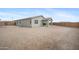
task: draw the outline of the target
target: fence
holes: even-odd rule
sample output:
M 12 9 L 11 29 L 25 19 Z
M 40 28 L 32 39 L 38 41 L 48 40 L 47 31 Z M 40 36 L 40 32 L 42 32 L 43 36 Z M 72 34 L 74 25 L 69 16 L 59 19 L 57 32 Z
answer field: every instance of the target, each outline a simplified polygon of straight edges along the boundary
M 14 21 L 0 21 L 0 26 L 7 26 L 16 25 L 16 22 Z
M 52 24 L 57 25 L 70 27 L 79 27 L 79 22 L 55 22 Z

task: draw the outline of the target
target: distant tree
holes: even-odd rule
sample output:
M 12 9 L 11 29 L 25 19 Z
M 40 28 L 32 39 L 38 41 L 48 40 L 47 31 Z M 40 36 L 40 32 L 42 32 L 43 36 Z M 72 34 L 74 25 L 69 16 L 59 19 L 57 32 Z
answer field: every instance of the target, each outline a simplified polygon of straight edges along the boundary
M 0 20 L 1 22 L 1 18 Z
M 7 22 L 3 23 L 5 24 L 5 26 L 9 24 Z

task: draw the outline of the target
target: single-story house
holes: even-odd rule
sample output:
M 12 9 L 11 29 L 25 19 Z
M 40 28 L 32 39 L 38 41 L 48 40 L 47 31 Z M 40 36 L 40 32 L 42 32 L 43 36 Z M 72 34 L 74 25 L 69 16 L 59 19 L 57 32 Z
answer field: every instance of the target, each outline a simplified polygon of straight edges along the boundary
M 46 18 L 41 15 L 37 16 L 27 18 L 16 20 L 16 26 L 29 27 L 40 27 L 49 26 L 49 21 L 53 19 L 51 18 Z

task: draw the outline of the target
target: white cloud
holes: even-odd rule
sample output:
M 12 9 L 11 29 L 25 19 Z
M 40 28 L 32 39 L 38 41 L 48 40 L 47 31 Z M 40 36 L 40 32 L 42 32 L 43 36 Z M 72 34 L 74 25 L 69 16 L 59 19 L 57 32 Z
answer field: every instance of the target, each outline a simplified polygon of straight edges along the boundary
M 72 14 L 63 13 L 59 13 L 56 15 L 68 18 L 76 18 L 77 17 L 78 19 L 79 16 L 72 15 Z
M 23 17 L 24 15 L 23 16 L 24 12 L 0 12 L 0 18 L 3 20 L 12 20 L 12 17 L 14 19 L 18 19 Z
M 73 15 L 75 14 L 70 14 L 63 11 L 58 11 L 54 9 L 48 8 L 50 9 L 47 8 L 43 10 L 36 10 L 29 12 L 25 11 L 17 12 L 0 12 L 0 18 L 3 20 L 12 20 L 13 17 L 14 20 L 17 19 L 33 16 L 40 15 L 42 15 L 46 17 L 53 17 L 51 18 L 55 20 L 53 21 L 79 21 L 78 18 L 79 20 L 79 16 Z
M 55 21 L 66 21 L 64 22 L 71 21 L 69 22 L 73 21 L 71 22 L 75 21 L 73 22 L 79 21 L 78 18 L 79 20 L 79 16 L 77 16 L 73 14 L 72 14 L 61 12 L 57 13 L 55 15 Z

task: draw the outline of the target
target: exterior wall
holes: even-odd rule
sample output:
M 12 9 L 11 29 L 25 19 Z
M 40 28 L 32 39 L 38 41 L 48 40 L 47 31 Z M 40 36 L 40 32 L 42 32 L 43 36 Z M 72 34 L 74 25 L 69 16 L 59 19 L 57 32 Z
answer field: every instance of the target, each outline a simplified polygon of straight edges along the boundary
M 35 18 L 23 20 L 17 20 L 16 23 L 17 26 L 28 27 L 43 27 L 43 23 L 42 20 L 45 20 L 46 26 L 50 25 L 49 24 L 49 21 L 47 20 L 44 19 L 46 18 L 42 17 L 35 17 Z M 38 23 L 36 24 L 35 25 L 35 20 L 38 20 Z M 31 21 L 31 25 L 30 23 Z
M 42 25 L 42 20 L 45 18 L 41 17 L 36 18 L 32 19 L 32 27 L 41 27 Z M 35 24 L 35 20 L 38 20 L 38 24 Z
M 47 22 L 47 26 L 49 26 L 49 19 Z
M 16 22 L 17 27 L 18 26 L 27 27 L 31 27 L 30 21 L 32 20 L 19 20 L 17 21 Z

